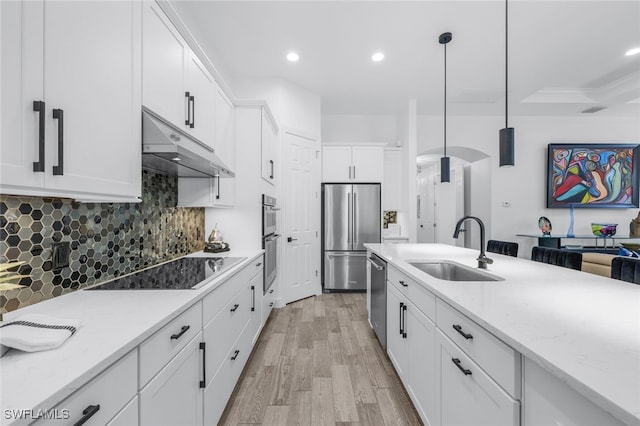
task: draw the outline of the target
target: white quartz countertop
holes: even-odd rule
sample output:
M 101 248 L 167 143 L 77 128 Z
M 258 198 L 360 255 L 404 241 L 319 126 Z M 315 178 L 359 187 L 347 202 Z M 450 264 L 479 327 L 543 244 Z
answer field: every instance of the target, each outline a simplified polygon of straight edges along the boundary
M 263 250 L 219 252 L 217 254 L 197 252 L 189 256 L 218 257 L 244 257 L 244 260 L 197 289 L 78 291 L 51 299 L 4 315 L 5 322 L 27 313 L 36 313 L 81 320 L 81 328 L 59 348 L 40 352 L 28 353 L 12 349 L 0 359 L 0 424 L 26 424 L 30 422 L 13 421 L 5 418 L 5 410 L 33 410 L 53 408 L 97 374 L 134 348 L 241 269 L 262 254 Z
M 587 273 L 512 257 L 487 253 L 495 262 L 487 267 L 489 273 L 502 277 L 505 281 L 487 282 L 456 282 L 437 279 L 409 265 L 406 261 L 422 259 L 450 260 L 476 268 L 479 251 L 439 244 L 365 244 L 367 248 L 422 284 L 436 295 L 462 312 L 509 345 L 554 375 L 603 409 L 627 424 L 640 425 L 640 286 Z

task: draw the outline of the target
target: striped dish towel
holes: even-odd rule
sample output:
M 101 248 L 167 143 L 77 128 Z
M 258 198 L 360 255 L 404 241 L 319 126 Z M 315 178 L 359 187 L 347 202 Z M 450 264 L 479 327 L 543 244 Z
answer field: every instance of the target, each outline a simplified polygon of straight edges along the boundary
M 0 345 L 17 349 L 28 352 L 33 352 L 54 349 L 60 346 L 69 338 L 76 333 L 80 326 L 80 321 L 71 319 L 58 318 L 46 315 L 36 314 L 26 314 L 14 320 L 0 324 Z

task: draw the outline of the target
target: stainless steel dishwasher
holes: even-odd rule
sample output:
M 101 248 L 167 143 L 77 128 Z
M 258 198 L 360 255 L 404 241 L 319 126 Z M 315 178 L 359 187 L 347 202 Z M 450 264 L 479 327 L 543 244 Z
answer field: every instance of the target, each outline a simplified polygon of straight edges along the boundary
M 371 293 L 370 297 L 371 309 L 371 322 L 378 339 L 385 349 L 387 345 L 387 317 L 386 313 L 387 307 L 386 297 L 387 269 L 387 265 L 385 261 L 372 253 L 368 260 L 371 266 Z

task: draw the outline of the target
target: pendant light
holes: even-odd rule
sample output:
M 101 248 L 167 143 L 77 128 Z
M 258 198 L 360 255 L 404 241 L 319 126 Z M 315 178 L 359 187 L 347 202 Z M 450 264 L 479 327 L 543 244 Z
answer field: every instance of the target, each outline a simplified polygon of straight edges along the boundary
M 450 159 L 447 155 L 446 150 L 446 132 L 447 128 L 446 123 L 447 116 L 446 112 L 447 102 L 446 90 L 447 72 L 446 46 L 452 39 L 452 34 L 449 32 L 444 32 L 439 37 L 439 43 L 444 45 L 444 155 L 441 159 L 440 166 L 441 182 L 450 182 Z
M 515 129 L 508 126 L 508 0 L 505 0 L 505 128 L 499 130 L 499 163 L 500 167 L 515 165 Z

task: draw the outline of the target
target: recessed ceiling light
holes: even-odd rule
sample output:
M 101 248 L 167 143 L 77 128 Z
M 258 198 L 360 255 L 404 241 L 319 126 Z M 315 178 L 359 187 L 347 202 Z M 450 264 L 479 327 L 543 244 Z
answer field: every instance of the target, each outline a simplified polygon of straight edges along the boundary
M 170 159 L 173 161 L 181 161 L 181 158 L 177 156 Z
M 640 47 L 636 47 L 629 50 L 625 53 L 625 56 L 632 56 L 637 54 L 640 53 Z
M 286 56 L 287 60 L 291 62 L 297 62 L 299 59 L 299 55 L 295 52 L 289 52 Z
M 379 62 L 383 60 L 384 58 L 384 54 L 381 52 L 377 52 L 373 54 L 371 58 L 373 62 Z

